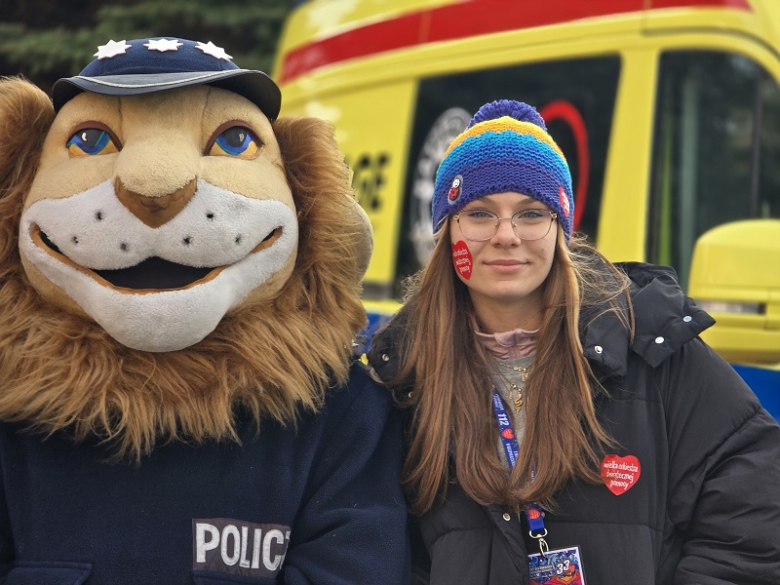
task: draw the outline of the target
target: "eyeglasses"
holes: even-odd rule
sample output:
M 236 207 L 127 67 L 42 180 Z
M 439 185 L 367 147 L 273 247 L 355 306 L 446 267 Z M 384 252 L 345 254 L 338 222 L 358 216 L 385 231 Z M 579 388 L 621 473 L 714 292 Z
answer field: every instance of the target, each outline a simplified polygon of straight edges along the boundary
M 557 217 L 557 213 L 548 210 L 536 209 L 526 209 L 506 218 L 500 218 L 495 214 L 486 210 L 469 210 L 458 213 L 454 217 L 462 234 L 467 240 L 480 242 L 490 240 L 497 232 L 501 221 L 509 220 L 515 235 L 520 239 L 526 241 L 532 241 L 544 238 L 549 232 L 554 221 Z

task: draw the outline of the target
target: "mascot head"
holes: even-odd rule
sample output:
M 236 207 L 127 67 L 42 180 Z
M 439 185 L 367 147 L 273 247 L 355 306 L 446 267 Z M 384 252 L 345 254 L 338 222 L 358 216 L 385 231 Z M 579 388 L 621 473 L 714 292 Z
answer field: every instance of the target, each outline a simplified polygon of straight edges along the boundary
M 94 60 L 77 76 L 59 80 L 53 88 L 53 104 L 37 87 L 17 78 L 0 82 L 0 373 L 8 383 L 0 392 L 0 418 L 27 422 L 44 432 L 71 431 L 77 440 L 92 436 L 118 444 L 120 453 L 139 456 L 159 441 L 181 437 L 196 441 L 233 436 L 236 407 L 248 409 L 258 422 L 264 416 L 293 421 L 298 407 L 316 408 L 327 385 L 345 379 L 352 338 L 364 324 L 359 285 L 371 251 L 370 225 L 351 193 L 349 175 L 326 123 L 313 119 L 278 119 L 281 92 L 265 73 L 237 68 L 223 48 L 182 39 L 154 38 L 115 42 L 100 46 Z

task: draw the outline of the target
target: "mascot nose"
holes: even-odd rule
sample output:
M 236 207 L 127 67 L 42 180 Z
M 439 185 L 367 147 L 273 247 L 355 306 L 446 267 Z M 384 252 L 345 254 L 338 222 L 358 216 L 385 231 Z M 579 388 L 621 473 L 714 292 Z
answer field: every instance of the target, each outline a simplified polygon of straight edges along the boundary
M 193 179 L 179 189 L 166 195 L 158 196 L 145 196 L 127 189 L 118 177 L 115 181 L 115 193 L 122 204 L 146 225 L 155 228 L 160 227 L 175 217 L 187 204 L 195 193 L 198 178 Z

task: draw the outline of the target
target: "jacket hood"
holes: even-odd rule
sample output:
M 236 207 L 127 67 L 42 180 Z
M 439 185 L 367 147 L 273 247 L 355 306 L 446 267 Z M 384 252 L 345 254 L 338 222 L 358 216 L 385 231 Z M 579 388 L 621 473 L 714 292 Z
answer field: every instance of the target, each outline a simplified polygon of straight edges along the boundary
M 715 323 L 714 319 L 702 309 L 696 306 L 695 302 L 682 291 L 678 283 L 676 271 L 670 267 L 635 262 L 615 263 L 617 268 L 628 276 L 631 282 L 630 293 L 634 316 L 635 332 L 632 342 L 628 333 L 614 313 L 604 313 L 585 326 L 582 340 L 585 356 L 591 363 L 596 365 L 608 376 L 622 377 L 626 375 L 629 352 L 634 352 L 652 367 L 656 367 L 687 343 Z
M 636 262 L 615 263 L 615 266 L 630 278 L 630 295 L 634 313 L 635 329 L 633 340 L 617 315 L 611 312 L 604 313 L 599 306 L 582 311 L 580 326 L 584 354 L 600 378 L 622 377 L 626 375 L 630 352 L 637 353 L 650 367 L 656 367 L 686 344 L 715 323 L 714 319 L 681 291 L 674 268 Z M 376 377 L 383 381 L 391 380 L 398 373 L 400 333 L 407 324 L 408 316 L 402 308 L 374 337 L 367 357 Z

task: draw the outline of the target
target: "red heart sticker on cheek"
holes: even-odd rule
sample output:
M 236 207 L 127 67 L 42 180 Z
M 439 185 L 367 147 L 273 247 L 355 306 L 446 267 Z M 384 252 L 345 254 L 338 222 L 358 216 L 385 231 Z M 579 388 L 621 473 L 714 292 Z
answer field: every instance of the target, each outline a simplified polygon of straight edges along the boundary
M 641 466 L 638 459 L 634 456 L 630 455 L 623 457 L 613 454 L 606 456 L 602 461 L 600 474 L 605 484 L 610 491 L 618 497 L 633 487 L 639 479 L 641 472 Z
M 466 243 L 462 240 L 452 245 L 452 251 L 453 265 L 460 276 L 466 280 L 470 279 L 472 272 L 472 268 L 473 262 L 471 254 Z

